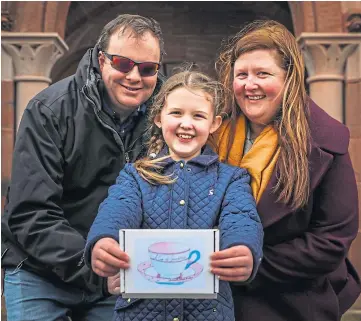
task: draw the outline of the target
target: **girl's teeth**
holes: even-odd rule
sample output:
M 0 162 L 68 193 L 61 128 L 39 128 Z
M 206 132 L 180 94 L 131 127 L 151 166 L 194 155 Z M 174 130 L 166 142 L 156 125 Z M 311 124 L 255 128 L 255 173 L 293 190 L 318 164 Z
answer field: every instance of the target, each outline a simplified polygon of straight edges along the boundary
M 188 139 L 192 138 L 192 136 L 186 135 L 177 135 L 181 138 Z
M 266 96 L 248 96 L 248 99 L 253 100 L 258 100 L 263 98 Z

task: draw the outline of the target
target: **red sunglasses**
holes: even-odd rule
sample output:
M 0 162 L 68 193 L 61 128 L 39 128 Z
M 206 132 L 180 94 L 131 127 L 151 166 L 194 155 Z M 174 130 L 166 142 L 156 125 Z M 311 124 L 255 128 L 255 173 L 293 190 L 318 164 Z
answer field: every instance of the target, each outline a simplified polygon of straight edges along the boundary
M 139 74 L 143 77 L 147 77 L 155 75 L 159 69 L 160 65 L 159 63 L 149 62 L 137 62 L 130 59 L 129 58 L 117 55 L 112 55 L 105 52 L 102 53 L 111 61 L 111 66 L 115 69 L 121 72 L 126 73 L 130 72 L 133 68 L 134 66 L 138 66 Z

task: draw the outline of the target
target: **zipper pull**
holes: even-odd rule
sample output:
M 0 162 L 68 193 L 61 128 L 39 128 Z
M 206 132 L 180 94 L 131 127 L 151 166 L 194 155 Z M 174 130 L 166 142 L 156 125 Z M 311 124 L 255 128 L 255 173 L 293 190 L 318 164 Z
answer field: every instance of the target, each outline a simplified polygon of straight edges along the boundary
M 125 152 L 125 158 L 127 164 L 128 162 L 129 164 L 130 160 L 128 152 Z

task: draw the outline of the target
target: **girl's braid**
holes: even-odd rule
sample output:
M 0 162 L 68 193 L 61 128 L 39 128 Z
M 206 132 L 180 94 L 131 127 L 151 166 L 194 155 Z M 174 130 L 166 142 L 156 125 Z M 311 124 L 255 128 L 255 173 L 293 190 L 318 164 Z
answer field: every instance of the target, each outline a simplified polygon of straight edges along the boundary
M 152 135 L 149 141 L 148 153 L 149 157 L 150 155 L 154 156 L 158 154 L 161 151 L 165 144 L 165 142 L 160 128 L 159 128 L 154 124 L 153 123 L 151 130 L 151 135 Z

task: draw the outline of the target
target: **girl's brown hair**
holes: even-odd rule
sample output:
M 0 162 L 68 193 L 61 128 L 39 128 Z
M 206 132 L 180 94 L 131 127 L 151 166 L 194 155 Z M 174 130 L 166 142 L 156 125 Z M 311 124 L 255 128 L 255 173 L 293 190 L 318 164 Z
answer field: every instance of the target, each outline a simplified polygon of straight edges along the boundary
M 153 104 L 151 108 L 148 121 L 149 125 L 148 132 L 150 137 L 148 145 L 148 149 L 147 156 L 136 161 L 134 165 L 140 175 L 147 181 L 152 184 L 172 184 L 176 179 L 162 174 L 162 161 L 170 156 L 169 155 L 159 158 L 154 158 L 161 150 L 166 145 L 160 128 L 155 125 L 154 120 L 161 112 L 166 103 L 168 95 L 174 90 L 178 88 L 185 88 L 191 91 L 198 90 L 204 92 L 212 101 L 214 108 L 214 117 L 220 114 L 223 104 L 223 93 L 221 84 L 203 73 L 196 71 L 187 70 L 178 73 L 170 77 L 162 86 L 158 94 L 155 96 Z
M 306 205 L 308 201 L 310 180 L 309 173 L 308 155 L 310 148 L 310 133 L 308 119 L 309 109 L 308 111 L 307 97 L 304 82 L 304 61 L 294 36 L 281 24 L 275 21 L 269 20 L 264 21 L 258 20 L 247 25 L 226 43 L 216 63 L 216 68 L 221 82 L 225 88 L 229 89 L 225 98 L 224 110 L 231 119 L 231 133 L 227 148 L 228 154 L 234 138 L 237 118 L 241 111 L 235 100 L 233 90 L 233 73 L 234 63 L 242 54 L 260 49 L 275 51 L 277 55 L 277 63 L 287 72 L 284 87 L 284 94 L 280 111 L 276 116 L 273 123 L 275 129 L 278 133 L 280 149 L 280 154 L 277 168 L 278 182 L 273 191 L 279 195 L 277 200 L 290 205 L 294 210 Z

